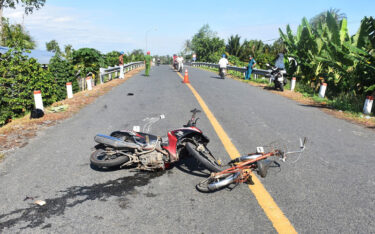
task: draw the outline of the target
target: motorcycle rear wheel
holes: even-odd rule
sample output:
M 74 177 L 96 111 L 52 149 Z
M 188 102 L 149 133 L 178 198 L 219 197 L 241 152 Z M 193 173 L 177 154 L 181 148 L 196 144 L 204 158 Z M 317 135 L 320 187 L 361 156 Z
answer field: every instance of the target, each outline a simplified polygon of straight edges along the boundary
M 280 89 L 283 93 L 284 89 L 284 84 L 282 83 L 280 83 Z
M 103 149 L 97 149 L 97 150 L 93 152 L 90 156 L 90 160 L 91 164 L 96 166 L 100 168 L 105 167 L 107 168 L 119 166 L 129 161 L 129 157 L 124 155 L 107 155 L 105 150 Z
M 212 172 L 218 172 L 222 170 L 220 166 L 214 157 L 208 149 L 203 145 L 200 146 L 205 148 L 203 150 L 199 150 L 196 148 L 198 147 L 193 144 L 189 142 L 186 144 L 186 148 L 191 155 L 195 158 L 209 170 Z

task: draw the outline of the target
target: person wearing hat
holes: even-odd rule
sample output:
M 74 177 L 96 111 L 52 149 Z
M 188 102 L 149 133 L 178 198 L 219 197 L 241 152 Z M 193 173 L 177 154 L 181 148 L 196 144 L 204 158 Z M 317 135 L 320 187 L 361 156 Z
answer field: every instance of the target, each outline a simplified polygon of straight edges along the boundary
M 249 55 L 249 63 L 247 67 L 247 70 L 245 76 L 245 80 L 249 80 L 251 76 L 252 71 L 255 65 L 256 65 L 256 61 L 254 59 L 252 55 Z
M 223 74 L 221 75 L 223 75 L 222 78 L 224 78 L 226 73 L 227 65 L 228 67 L 229 62 L 226 58 L 226 56 L 223 52 L 222 57 L 219 61 L 218 63 L 219 65 L 219 75 Z
M 119 66 L 122 66 L 124 63 L 123 59 L 124 53 L 123 51 L 120 52 L 119 61 Z
M 148 51 L 146 56 L 145 57 L 144 64 L 145 62 L 145 76 L 149 76 L 150 67 L 151 63 L 151 60 L 150 51 Z

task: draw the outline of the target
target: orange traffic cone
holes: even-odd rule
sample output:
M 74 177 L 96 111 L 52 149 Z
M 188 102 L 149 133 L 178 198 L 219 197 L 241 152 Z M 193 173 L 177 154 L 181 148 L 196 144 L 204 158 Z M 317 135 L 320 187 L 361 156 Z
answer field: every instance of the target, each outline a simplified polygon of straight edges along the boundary
M 188 70 L 186 68 L 185 72 L 184 79 L 183 83 L 190 83 L 189 80 L 188 74 Z

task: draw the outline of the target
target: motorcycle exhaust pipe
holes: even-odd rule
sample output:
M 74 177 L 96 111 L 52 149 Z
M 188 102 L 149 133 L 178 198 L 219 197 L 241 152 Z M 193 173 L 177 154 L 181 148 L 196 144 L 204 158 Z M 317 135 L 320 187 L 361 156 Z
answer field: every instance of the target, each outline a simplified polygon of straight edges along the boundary
M 236 173 L 231 175 L 225 179 L 218 182 L 214 182 L 207 185 L 209 186 L 207 186 L 209 190 L 213 191 L 226 186 L 234 182 L 240 174 L 240 172 L 238 172 Z
M 141 147 L 138 145 L 134 143 L 130 142 L 126 142 L 118 138 L 105 135 L 101 134 L 99 134 L 94 137 L 94 140 L 98 143 L 110 146 L 114 148 L 131 148 L 141 150 Z

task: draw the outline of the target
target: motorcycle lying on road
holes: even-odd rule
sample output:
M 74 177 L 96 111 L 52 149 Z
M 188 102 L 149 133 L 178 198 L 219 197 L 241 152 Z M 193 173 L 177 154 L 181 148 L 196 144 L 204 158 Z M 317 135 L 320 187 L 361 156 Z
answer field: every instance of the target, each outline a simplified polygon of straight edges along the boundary
M 225 75 L 227 74 L 227 68 L 219 68 L 219 74 L 222 79 L 225 79 Z
M 284 87 L 287 83 L 287 79 L 283 76 L 286 75 L 286 71 L 275 66 L 270 66 L 268 63 L 267 65 L 271 70 L 270 75 L 271 73 L 271 81 L 273 81 L 275 86 L 274 85 L 275 90 L 280 89 L 280 91 L 284 91 Z
M 184 127 L 168 132 L 167 137 L 161 137 L 138 131 L 131 131 L 125 130 L 112 132 L 109 136 L 101 134 L 96 135 L 94 139 L 98 144 L 95 151 L 91 154 L 90 159 L 92 165 L 101 168 L 117 167 L 118 166 L 123 167 L 136 165 L 138 169 L 151 171 L 160 170 L 164 170 L 168 168 L 170 164 L 179 160 L 181 151 L 186 148 L 190 155 L 194 157 L 209 170 L 216 172 L 221 171 L 221 160 L 216 160 L 207 147 L 209 140 L 200 129 L 196 127 L 197 120 L 196 115 L 200 110 L 195 109 L 190 111 L 192 112 L 192 117 Z
M 257 147 L 256 153 L 253 153 L 236 158 L 232 160 L 228 163 L 228 167 L 219 172 L 214 172 L 206 179 L 200 182 L 196 187 L 198 191 L 205 192 L 211 192 L 227 187 L 232 184 L 246 183 L 253 184 L 252 177 L 252 172 L 256 170 L 262 178 L 266 177 L 268 170 L 272 164 L 280 165 L 274 161 L 268 159 L 274 157 L 278 157 L 285 162 L 287 155 L 291 154 L 302 153 L 305 149 L 305 145 L 307 140 L 306 136 L 303 141 L 300 138 L 300 149 L 295 151 L 288 152 L 285 147 L 278 144 L 274 142 L 274 143 L 264 147 Z M 265 148 L 270 148 L 269 150 L 265 151 Z

